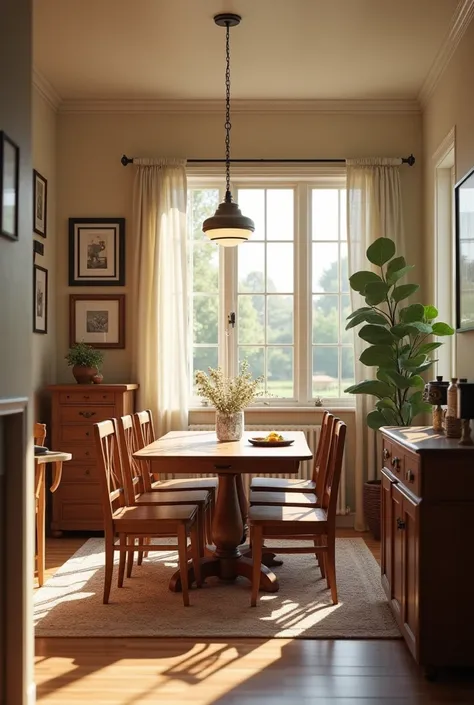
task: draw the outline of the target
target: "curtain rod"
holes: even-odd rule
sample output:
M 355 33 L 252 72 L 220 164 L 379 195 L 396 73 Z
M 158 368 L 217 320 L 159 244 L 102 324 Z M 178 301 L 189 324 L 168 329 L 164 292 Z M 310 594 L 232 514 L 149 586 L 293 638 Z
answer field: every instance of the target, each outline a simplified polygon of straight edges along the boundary
M 261 159 L 230 159 L 230 163 L 345 163 L 346 159 L 336 158 L 338 159 L 299 159 L 267 159 L 263 158 Z M 187 163 L 225 163 L 226 159 L 187 159 Z M 401 158 L 402 163 L 407 163 L 411 168 L 415 163 L 415 158 L 413 154 L 410 154 L 410 156 L 406 158 Z M 134 158 L 129 158 L 124 154 L 121 158 L 121 163 L 124 167 L 134 162 Z

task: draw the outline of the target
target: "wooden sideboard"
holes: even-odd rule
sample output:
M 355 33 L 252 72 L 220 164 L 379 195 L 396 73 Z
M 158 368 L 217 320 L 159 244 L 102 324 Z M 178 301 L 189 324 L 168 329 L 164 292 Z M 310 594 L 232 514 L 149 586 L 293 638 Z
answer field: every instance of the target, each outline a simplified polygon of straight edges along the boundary
M 135 392 L 138 384 L 113 384 L 83 385 L 53 385 L 46 388 L 52 395 L 52 424 L 51 445 L 52 449 L 72 453 L 72 459 L 64 470 L 61 484 L 52 497 L 52 515 L 51 528 L 53 535 L 59 536 L 63 530 L 73 530 L 94 531 L 103 529 L 103 520 L 100 487 L 96 464 L 96 452 L 93 431 L 93 424 L 100 421 L 133 413 L 135 406 Z
M 449 439 L 427 427 L 385 427 L 381 429 L 383 439 L 382 462 L 382 532 L 381 561 L 382 583 L 404 638 L 415 659 L 425 670 L 428 677 L 435 675 L 437 669 L 443 667 L 474 667 L 473 637 L 474 633 L 474 572 L 472 566 L 474 534 L 474 446 L 459 446 L 459 439 Z

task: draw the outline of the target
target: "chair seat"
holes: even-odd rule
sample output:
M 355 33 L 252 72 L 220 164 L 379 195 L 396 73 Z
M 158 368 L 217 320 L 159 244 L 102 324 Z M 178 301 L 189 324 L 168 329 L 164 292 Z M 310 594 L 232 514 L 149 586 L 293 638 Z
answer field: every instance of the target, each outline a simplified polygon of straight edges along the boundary
M 208 491 L 202 490 L 187 491 L 183 490 L 182 491 L 158 492 L 154 491 L 141 493 L 135 500 L 135 505 L 149 505 L 153 506 L 162 505 L 188 505 L 192 504 L 203 505 L 207 505 L 210 500 L 210 495 Z
M 283 478 L 261 477 L 257 477 L 252 479 L 250 487 L 251 490 L 260 491 L 267 491 L 306 492 L 316 489 L 316 483 L 312 480 L 306 480 L 302 478 Z
M 251 506 L 260 505 L 268 505 L 279 506 L 283 505 L 288 506 L 309 506 L 316 505 L 318 500 L 314 493 L 278 492 L 251 491 L 249 501 Z
M 318 524 L 327 522 L 327 513 L 323 508 L 312 507 L 280 506 L 257 505 L 250 507 L 248 515 L 249 521 L 254 524 L 278 525 L 283 526 L 288 523 L 296 524 L 297 523 L 305 525 L 305 530 L 310 531 L 308 524 Z
M 152 490 L 161 492 L 173 490 L 173 491 L 200 490 L 215 490 L 218 485 L 218 479 L 211 477 L 209 478 L 189 478 L 161 480 L 152 483 Z
M 170 530 L 179 525 L 191 526 L 196 518 L 198 510 L 198 505 L 155 505 L 148 506 L 137 506 L 123 507 L 113 514 L 113 520 L 117 533 L 121 532 L 138 534 L 142 533 L 151 535 L 163 531 Z

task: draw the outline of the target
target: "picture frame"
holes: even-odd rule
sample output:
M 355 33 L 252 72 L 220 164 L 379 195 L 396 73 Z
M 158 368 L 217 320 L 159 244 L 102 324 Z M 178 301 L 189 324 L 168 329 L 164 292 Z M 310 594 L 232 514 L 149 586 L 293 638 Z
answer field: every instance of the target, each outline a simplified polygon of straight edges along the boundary
M 33 170 L 33 229 L 35 233 L 45 238 L 47 237 L 47 181 L 37 170 Z
M 84 342 L 96 348 L 125 348 L 125 294 L 70 294 L 70 346 L 78 342 Z
M 125 218 L 69 218 L 69 286 L 125 286 Z
M 18 240 L 19 234 L 18 225 L 19 203 L 19 167 L 20 151 L 18 146 L 4 131 L 0 131 L 0 231 L 1 235 L 12 240 Z
M 38 265 L 34 264 L 33 271 L 33 332 L 43 334 L 47 334 L 48 314 L 48 270 Z
M 455 197 L 456 263 L 456 328 L 459 333 L 474 329 L 474 167 L 454 186 Z

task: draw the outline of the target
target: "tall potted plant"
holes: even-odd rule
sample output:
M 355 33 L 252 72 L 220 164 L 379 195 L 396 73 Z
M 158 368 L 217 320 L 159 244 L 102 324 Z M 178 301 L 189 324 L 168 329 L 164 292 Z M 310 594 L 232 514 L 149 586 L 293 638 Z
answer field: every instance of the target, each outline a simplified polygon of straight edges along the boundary
M 417 303 L 406 305 L 402 304 L 420 288 L 418 284 L 400 283 L 404 276 L 415 267 L 407 264 L 403 256 L 396 256 L 396 245 L 391 239 L 382 237 L 373 242 L 366 251 L 367 260 L 377 268 L 379 272 L 366 270 L 356 272 L 349 279 L 351 288 L 364 296 L 366 305 L 351 313 L 347 318 L 346 330 L 364 324 L 358 332 L 359 337 L 369 344 L 359 358 L 364 365 L 376 368 L 376 379 L 363 380 L 347 388 L 346 392 L 356 394 L 368 394 L 376 397 L 375 409 L 367 414 L 367 425 L 375 431 L 384 425 L 409 426 L 418 414 L 431 410 L 431 406 L 423 401 L 424 381 L 421 374 L 430 368 L 434 362 L 431 354 L 443 343 L 432 340 L 432 336 L 441 337 L 454 334 L 453 328 L 445 322 L 434 322 L 439 313 L 434 306 Z M 380 488 L 374 490 L 380 498 Z

